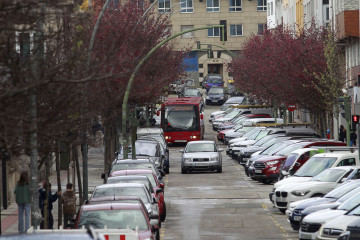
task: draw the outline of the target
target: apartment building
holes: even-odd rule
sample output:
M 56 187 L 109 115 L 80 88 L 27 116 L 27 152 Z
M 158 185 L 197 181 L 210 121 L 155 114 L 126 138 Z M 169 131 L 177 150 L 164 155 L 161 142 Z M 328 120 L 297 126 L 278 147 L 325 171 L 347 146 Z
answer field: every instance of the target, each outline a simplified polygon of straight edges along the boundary
M 184 62 L 188 76 L 200 82 L 209 73 L 217 73 L 222 75 L 225 82 L 233 77 L 228 73 L 228 63 L 232 60 L 232 55 L 241 53 L 242 45 L 252 34 L 262 34 L 266 26 L 267 0 L 169 0 L 159 0 L 157 5 L 159 13 L 170 14 L 172 26 L 172 33 L 175 34 L 189 29 L 214 25 L 225 25 L 224 45 L 220 39 L 221 31 L 219 28 L 215 28 L 186 33 L 176 39 L 176 48 L 180 50 L 187 49 L 191 50 Z M 212 53 L 209 55 L 207 49 L 211 49 Z M 202 50 L 198 51 L 198 45 Z

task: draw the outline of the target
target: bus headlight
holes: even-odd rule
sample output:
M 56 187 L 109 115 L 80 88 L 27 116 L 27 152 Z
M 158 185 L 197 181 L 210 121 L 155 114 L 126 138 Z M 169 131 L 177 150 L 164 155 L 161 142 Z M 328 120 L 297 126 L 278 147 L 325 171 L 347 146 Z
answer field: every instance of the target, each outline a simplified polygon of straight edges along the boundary
M 165 139 L 171 139 L 171 137 L 169 136 L 165 136 Z
M 190 139 L 196 139 L 198 137 L 196 136 L 190 136 Z

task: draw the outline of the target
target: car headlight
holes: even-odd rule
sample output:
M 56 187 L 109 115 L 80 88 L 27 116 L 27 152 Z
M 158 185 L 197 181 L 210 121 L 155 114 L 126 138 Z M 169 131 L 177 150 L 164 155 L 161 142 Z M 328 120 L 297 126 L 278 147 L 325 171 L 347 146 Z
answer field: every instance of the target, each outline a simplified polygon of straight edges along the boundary
M 270 166 L 274 165 L 280 162 L 277 160 L 272 161 L 266 162 L 267 165 Z
M 309 190 L 294 190 L 296 191 L 292 191 L 291 194 L 293 194 L 295 196 L 304 196 L 310 192 Z
M 212 157 L 211 156 L 210 161 L 219 161 L 219 157 Z
M 342 229 L 328 228 L 323 228 L 321 232 L 322 237 L 323 236 L 326 236 L 335 237 L 340 235 L 343 231 Z
M 208 96 L 206 96 L 206 99 L 209 100 L 211 98 Z
M 187 161 L 192 161 L 192 159 L 190 158 L 184 158 L 184 161 L 189 162 Z
M 221 99 L 221 100 L 225 98 L 223 96 L 219 98 Z

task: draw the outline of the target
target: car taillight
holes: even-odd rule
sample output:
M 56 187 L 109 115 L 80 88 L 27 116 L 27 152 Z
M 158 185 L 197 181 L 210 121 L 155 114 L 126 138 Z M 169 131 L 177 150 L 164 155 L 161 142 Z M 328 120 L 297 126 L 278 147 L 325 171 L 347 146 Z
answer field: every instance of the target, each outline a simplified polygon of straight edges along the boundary
M 206 87 L 210 87 L 207 83 Z

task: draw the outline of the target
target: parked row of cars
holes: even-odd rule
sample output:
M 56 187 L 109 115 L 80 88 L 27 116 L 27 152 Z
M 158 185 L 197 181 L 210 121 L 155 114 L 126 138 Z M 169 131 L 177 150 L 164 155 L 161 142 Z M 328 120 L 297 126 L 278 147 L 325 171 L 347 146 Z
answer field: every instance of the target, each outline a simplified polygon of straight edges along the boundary
M 359 239 L 360 207 L 360 181 L 360 163 L 357 149 L 348 147 L 342 142 L 332 139 L 323 139 L 307 124 L 282 125 L 269 123 L 271 115 L 265 109 L 257 108 L 260 118 L 251 118 L 257 115 L 253 113 L 244 114 L 246 108 L 236 107 L 237 110 L 228 109 L 224 111 L 218 111 L 209 119 L 213 124 L 213 129 L 218 132 L 218 140 L 223 141 L 228 145 L 226 151 L 229 156 L 239 161 L 244 167 L 246 174 L 254 180 L 268 184 L 275 182 L 273 190 L 269 194 L 269 198 L 273 203 L 275 208 L 286 214 L 289 222 L 294 230 L 299 230 L 299 239 Z M 231 134 L 235 132 L 239 132 L 235 137 Z M 254 124 L 261 121 L 263 124 Z M 265 123 L 264 118 L 269 121 Z
M 161 224 L 166 218 L 166 208 L 163 177 L 170 171 L 169 158 L 169 151 L 166 144 L 163 133 L 161 128 L 139 128 L 137 131 L 137 139 L 135 143 L 135 150 L 136 159 L 124 159 L 124 149 L 120 148 L 119 152 L 116 152 L 116 157 L 111 166 L 108 172 L 101 174 L 104 180 L 104 184 L 95 187 L 89 201 L 82 205 L 77 215 L 75 222 L 75 228 L 89 227 L 90 226 L 96 229 L 129 229 L 136 232 L 138 239 L 143 240 L 148 239 L 159 240 Z M 128 149 L 130 157 L 134 149 Z

